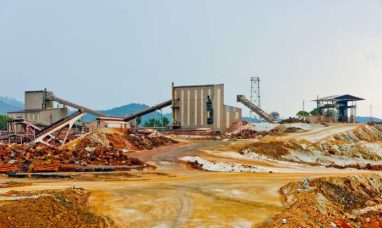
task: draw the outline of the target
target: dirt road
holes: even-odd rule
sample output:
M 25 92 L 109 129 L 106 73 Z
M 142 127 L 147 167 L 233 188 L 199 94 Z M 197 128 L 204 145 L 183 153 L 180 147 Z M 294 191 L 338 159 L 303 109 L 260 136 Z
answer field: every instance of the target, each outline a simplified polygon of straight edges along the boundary
M 330 126 L 322 128 L 318 128 L 318 129 L 306 132 L 289 134 L 286 136 L 279 137 L 282 139 L 288 139 L 292 138 L 296 140 L 299 140 L 304 139 L 309 141 L 313 143 L 332 135 L 347 131 L 349 131 L 361 126 L 363 125 L 361 124 L 356 123 L 352 124 L 346 124 L 338 123 L 336 124 L 331 124 Z

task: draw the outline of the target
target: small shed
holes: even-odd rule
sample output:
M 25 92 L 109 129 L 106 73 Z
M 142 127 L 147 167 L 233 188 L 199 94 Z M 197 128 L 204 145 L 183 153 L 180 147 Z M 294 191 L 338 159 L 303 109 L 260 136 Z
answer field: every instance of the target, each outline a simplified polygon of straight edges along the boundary
M 320 116 L 323 116 L 333 118 L 335 122 L 349 122 L 353 123 L 356 121 L 357 111 L 357 102 L 365 99 L 347 94 L 343 95 L 329 96 L 328 97 L 318 98 L 314 100 L 317 104 L 317 109 Z

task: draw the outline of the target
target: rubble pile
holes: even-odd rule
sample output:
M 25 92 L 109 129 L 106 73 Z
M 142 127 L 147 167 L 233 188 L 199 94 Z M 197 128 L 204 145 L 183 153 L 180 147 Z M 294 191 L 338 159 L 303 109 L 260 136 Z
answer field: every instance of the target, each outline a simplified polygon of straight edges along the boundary
M 281 125 L 279 125 L 275 127 L 268 131 L 263 130 L 259 131 L 255 130 L 254 126 L 253 125 L 246 122 L 239 122 L 233 124 L 229 131 L 227 131 L 223 137 L 224 138 L 245 139 L 260 139 L 268 135 L 275 136 L 279 136 L 283 135 L 287 133 L 294 133 L 304 131 L 302 128 L 294 127 L 288 127 Z
M 264 131 L 258 131 L 250 129 L 241 129 L 243 130 L 236 131 L 231 133 L 225 134 L 223 138 L 241 139 L 259 139 L 269 134 L 268 132 Z
M 285 186 L 280 189 L 283 199 L 285 208 L 281 214 L 277 215 L 267 222 L 262 227 L 298 227 L 382 227 L 381 217 L 382 213 L 382 176 L 375 174 L 370 175 L 360 175 L 348 177 L 336 177 L 320 178 L 312 180 L 307 178 L 302 182 L 294 182 Z
M 279 136 L 283 135 L 287 133 L 293 133 L 306 131 L 301 128 L 297 127 L 288 127 L 281 125 L 278 126 L 274 128 L 269 131 L 269 134 L 275 136 Z
M 82 189 L 66 189 L 68 190 L 52 191 L 20 192 L 12 191 L 2 195 L 2 198 L 10 197 L 10 201 L 3 200 L 0 209 L 0 227 L 110 227 L 112 222 L 105 218 L 95 214 L 90 211 L 87 206 L 88 200 L 90 193 Z M 14 200 L 19 198 L 19 200 Z
M 60 168 L 69 164 L 79 166 L 95 165 L 128 166 L 146 166 L 141 160 L 129 156 L 129 151 L 152 149 L 158 146 L 175 143 L 176 142 L 155 132 L 142 131 L 140 132 L 135 132 L 127 130 L 113 130 L 105 132 L 98 132 L 90 133 L 82 137 L 76 139 L 59 148 L 46 146 L 42 144 L 31 145 L 25 144 L 16 144 L 0 145 L 0 172 L 29 172 L 60 171 L 69 171 Z
M 96 151 L 99 150 L 118 150 L 126 152 L 126 151 L 143 150 L 150 150 L 154 148 L 162 145 L 166 145 L 176 143 L 175 141 L 158 133 L 158 132 L 150 130 L 144 130 L 136 131 L 129 129 L 113 129 L 113 130 L 105 132 L 101 130 L 94 132 L 88 134 L 73 141 L 68 143 L 65 147 L 75 151 L 92 150 Z
M 230 127 L 225 131 L 228 133 L 232 133 L 239 130 L 251 125 L 251 124 L 246 121 L 243 121 L 237 120 L 235 121 L 234 121 Z
M 167 145 L 176 143 L 176 141 L 164 136 L 161 134 L 155 131 L 149 130 L 142 130 L 138 131 L 135 133 L 130 130 L 125 133 L 129 142 L 136 148 L 140 150 L 150 150 L 156 147 L 163 145 Z
M 282 157 L 290 154 L 290 151 L 286 148 L 294 147 L 294 145 L 289 143 L 290 142 L 282 141 L 275 141 L 273 142 L 256 142 L 250 145 L 243 148 L 240 152 L 240 153 L 244 155 L 248 153 L 249 152 L 254 153 L 268 157 L 268 158 L 277 159 L 281 160 Z
M 14 167 L 9 170 L 2 170 L 3 172 L 16 171 L 28 172 L 32 171 L 44 171 L 43 168 L 36 170 L 36 168 L 42 166 L 46 168 L 46 171 L 58 171 L 59 164 L 94 165 L 139 165 L 141 166 L 145 164 L 138 159 L 129 157 L 128 153 L 124 153 L 119 151 L 99 149 L 94 150 L 87 148 L 83 150 L 71 150 L 59 148 L 51 148 L 43 145 L 39 145 L 31 147 L 26 144 L 21 145 L 19 144 L 11 144 L 9 145 L 0 147 L 0 161 L 1 167 Z M 55 165 L 58 168 L 50 167 Z
M 302 119 L 294 117 L 290 117 L 287 119 L 285 119 L 280 122 L 281 124 L 294 123 L 308 123 L 309 121 Z

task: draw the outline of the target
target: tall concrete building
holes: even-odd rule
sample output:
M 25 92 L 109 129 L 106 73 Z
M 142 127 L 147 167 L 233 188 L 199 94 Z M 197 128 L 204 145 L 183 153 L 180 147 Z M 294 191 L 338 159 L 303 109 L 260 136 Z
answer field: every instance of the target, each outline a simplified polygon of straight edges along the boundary
M 27 121 L 34 123 L 38 125 L 47 126 L 63 118 L 68 115 L 68 110 L 65 106 L 63 107 L 54 107 L 55 102 L 47 100 L 47 96 L 53 96 L 53 92 L 48 91 L 44 90 L 37 91 L 25 91 L 24 110 L 13 112 L 9 112 L 8 116 L 14 119 L 17 118 L 21 118 Z
M 233 122 L 241 119 L 241 109 L 239 108 L 224 105 L 224 84 L 199 85 L 183 86 L 176 86 L 172 85 L 172 98 L 173 102 L 172 106 L 173 112 L 173 126 L 176 128 L 187 129 L 210 128 L 217 132 L 223 133 L 231 126 Z

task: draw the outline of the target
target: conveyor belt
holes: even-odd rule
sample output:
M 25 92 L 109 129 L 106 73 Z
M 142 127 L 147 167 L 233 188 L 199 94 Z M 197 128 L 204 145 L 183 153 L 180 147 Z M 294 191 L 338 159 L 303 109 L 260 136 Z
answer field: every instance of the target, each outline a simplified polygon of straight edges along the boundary
M 270 123 L 276 123 L 276 120 L 271 115 L 267 113 L 259 107 L 254 104 L 250 101 L 243 95 L 238 95 L 237 97 L 237 101 L 242 103 L 243 104 L 251 110 L 257 114 L 265 120 Z
M 79 110 L 84 110 L 82 111 L 99 117 L 106 117 L 106 115 L 100 112 L 98 112 L 80 105 L 74 103 L 57 97 L 55 96 L 47 96 L 46 99 L 50 101 L 55 101 L 62 104 L 69 106 L 73 108 L 75 108 Z
M 71 129 L 71 127 L 75 121 L 76 121 L 84 115 L 84 111 L 80 110 L 62 119 L 43 129 L 37 133 L 35 138 L 34 141 L 35 142 L 43 142 L 44 138 L 63 128 L 69 125 Z M 64 143 L 66 139 L 64 139 L 63 142 Z
M 135 113 L 124 118 L 124 121 L 127 122 L 132 120 L 136 118 L 147 114 L 163 108 L 168 106 L 172 105 L 172 100 L 168 100 L 168 101 L 163 102 L 157 105 L 151 107 L 139 112 Z

